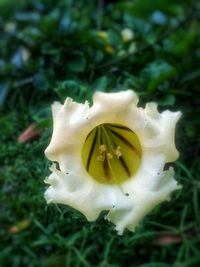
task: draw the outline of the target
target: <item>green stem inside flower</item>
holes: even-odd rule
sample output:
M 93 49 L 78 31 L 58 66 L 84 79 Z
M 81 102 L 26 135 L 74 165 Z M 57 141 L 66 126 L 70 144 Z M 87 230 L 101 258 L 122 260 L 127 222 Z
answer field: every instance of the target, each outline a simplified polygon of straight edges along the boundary
M 90 175 L 94 179 L 101 183 L 114 184 L 120 184 L 134 176 L 140 166 L 142 153 L 141 145 L 137 136 L 133 131 L 126 127 L 122 125 L 117 124 L 105 123 L 106 124 L 101 124 L 94 128 L 88 135 L 83 146 L 82 151 L 82 157 L 83 163 L 87 171 Z

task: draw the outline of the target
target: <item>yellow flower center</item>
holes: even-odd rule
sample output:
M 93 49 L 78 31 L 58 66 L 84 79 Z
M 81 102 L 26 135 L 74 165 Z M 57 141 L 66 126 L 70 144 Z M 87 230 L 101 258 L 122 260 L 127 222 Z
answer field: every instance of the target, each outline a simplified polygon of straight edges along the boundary
M 101 183 L 112 184 L 120 184 L 132 177 L 137 171 L 140 165 L 141 161 L 142 151 L 141 146 L 139 140 L 137 136 L 133 131 L 126 127 L 122 125 L 117 124 L 105 123 L 106 124 L 101 124 L 94 128 L 88 135 L 83 146 L 82 151 L 82 157 L 83 163 L 88 173 L 96 180 Z

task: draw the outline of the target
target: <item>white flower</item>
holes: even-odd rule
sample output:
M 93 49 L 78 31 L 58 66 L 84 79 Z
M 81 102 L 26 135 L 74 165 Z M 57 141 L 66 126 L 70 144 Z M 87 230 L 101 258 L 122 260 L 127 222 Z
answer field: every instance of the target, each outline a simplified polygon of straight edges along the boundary
M 90 108 L 88 103 L 82 104 L 74 102 L 68 97 L 63 105 L 57 102 L 52 107 L 54 128 L 51 141 L 45 152 L 48 159 L 59 164 L 59 169 L 54 163 L 51 168 L 52 174 L 44 181 L 51 186 L 45 191 L 45 197 L 48 203 L 60 203 L 68 205 L 78 210 L 85 215 L 88 220 L 92 221 L 97 219 L 101 211 L 108 210 L 106 219 L 114 223 L 119 234 L 122 234 L 125 228 L 133 231 L 142 218 L 157 205 L 161 202 L 170 199 L 170 193 L 182 187 L 173 179 L 174 172 L 171 167 L 167 170 L 163 170 L 166 163 L 176 161 L 178 154 L 174 142 L 175 126 L 182 113 L 178 112 L 171 112 L 167 110 L 161 113 L 158 112 L 156 103 L 148 103 L 145 108 L 137 107 L 138 98 L 132 90 L 115 93 L 109 93 L 95 92 L 93 99 L 93 104 Z
M 123 29 L 121 32 L 123 41 L 126 42 L 127 42 L 131 41 L 134 37 L 134 33 L 131 29 L 127 28 Z

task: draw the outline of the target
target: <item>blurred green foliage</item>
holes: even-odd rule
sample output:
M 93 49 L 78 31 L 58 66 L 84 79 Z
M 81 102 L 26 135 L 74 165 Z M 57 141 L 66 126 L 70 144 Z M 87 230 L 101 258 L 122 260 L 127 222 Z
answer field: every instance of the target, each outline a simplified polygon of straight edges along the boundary
M 199 153 L 200 146 L 198 142 L 200 125 L 200 22 L 200 6 L 197 0 L 158 0 L 154 1 L 142 0 L 107 1 L 71 0 L 22 0 L 18 1 L 0 0 L 0 113 L 1 144 L 0 155 L 1 164 L 0 171 L 1 195 L 0 219 L 1 223 L 0 266 L 28 267 L 83 266 L 115 267 L 119 266 L 162 267 L 194 267 L 200 264 L 199 248 L 200 244 L 199 228 L 200 224 L 199 196 L 200 192 L 199 169 L 200 164 Z M 56 100 L 64 101 L 67 95 L 78 101 L 92 100 L 93 93 L 97 90 L 109 92 L 129 89 L 134 89 L 141 97 L 141 106 L 147 101 L 157 101 L 161 109 L 181 110 L 183 114 L 177 133 L 177 145 L 181 154 L 180 161 L 176 163 L 177 180 L 183 184 L 183 191 L 175 194 L 172 202 L 164 204 L 147 217 L 134 234 L 127 232 L 121 237 L 116 236 L 113 226 L 103 220 L 103 215 L 97 222 L 89 223 L 81 215 L 67 207 L 52 205 L 47 207 L 43 197 L 44 187 L 43 182 L 44 176 L 48 174 L 48 163 L 43 156 L 43 152 L 49 141 L 51 133 L 51 125 L 50 104 Z M 17 136 L 34 121 L 44 131 L 38 139 L 26 144 L 17 144 Z M 158 236 L 169 235 L 178 235 L 181 239 L 180 243 L 161 247 L 156 241 Z M 123 38 L 122 30 L 129 28 L 134 36 L 128 41 Z M 14 225 L 26 225 L 15 234 L 9 229 Z M 30 224 L 17 223 L 31 220 Z

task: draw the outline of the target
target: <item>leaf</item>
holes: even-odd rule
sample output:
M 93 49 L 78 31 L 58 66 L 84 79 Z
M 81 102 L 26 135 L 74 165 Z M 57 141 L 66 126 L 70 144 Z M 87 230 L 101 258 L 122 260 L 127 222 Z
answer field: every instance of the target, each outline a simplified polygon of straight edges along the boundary
M 177 244 L 181 243 L 182 240 L 180 236 L 176 235 L 168 234 L 164 234 L 159 236 L 158 236 L 155 241 L 155 243 L 161 246 L 164 246 L 173 244 Z
M 135 30 L 142 34 L 142 35 L 147 36 L 146 34 L 149 33 L 151 26 L 148 22 L 140 18 L 133 16 L 130 14 L 126 14 L 125 13 L 124 18 L 127 24 L 132 26 Z
M 151 16 L 152 22 L 154 22 L 156 24 L 161 25 L 165 25 L 167 22 L 167 18 L 165 14 L 159 10 L 155 10 L 152 14 L 152 18 Z
M 195 82 L 195 79 L 199 84 L 200 80 L 200 69 L 198 69 L 190 71 L 184 75 L 181 81 L 182 84 L 186 83 L 190 83 Z
M 164 106 L 174 106 L 176 101 L 176 97 L 174 95 L 170 94 L 166 95 L 162 98 L 160 100 L 159 98 L 158 104 Z
M 5 101 L 8 94 L 9 89 L 9 85 L 8 82 L 2 82 L 4 83 L 0 83 L 0 106 L 2 106 L 4 102 Z
M 147 84 L 147 90 L 151 92 L 153 92 L 159 84 L 168 79 L 174 76 L 175 76 L 176 72 L 175 68 L 171 65 L 165 61 L 159 60 L 157 60 L 147 65 L 143 70 L 141 75 L 144 80 L 146 80 Z
M 34 120 L 38 123 L 39 123 L 44 120 L 47 119 L 51 118 L 51 111 L 50 107 L 45 107 L 41 108 L 36 107 L 36 109 L 33 109 L 33 114 L 32 116 Z
M 122 38 L 120 30 L 119 32 L 115 30 L 111 29 L 108 31 L 108 42 L 111 46 L 118 47 L 122 42 Z
M 55 47 L 49 42 L 47 42 L 43 44 L 41 50 L 43 54 L 54 56 L 54 57 L 60 54 L 60 49 L 56 47 Z
M 20 221 L 14 225 L 10 227 L 8 231 L 13 234 L 19 233 L 23 231 L 30 226 L 31 222 L 31 221 L 30 219 L 27 219 Z
M 26 129 L 22 132 L 18 138 L 18 143 L 25 143 L 40 135 L 41 131 L 41 128 L 36 128 L 36 126 L 34 123 L 32 124 Z
M 37 129 L 50 128 L 51 127 L 52 129 L 52 119 L 50 118 L 46 118 L 48 119 L 42 119 L 38 122 L 35 124 L 35 128 Z
M 20 49 L 17 49 L 12 57 L 11 61 L 12 65 L 15 65 L 13 66 L 17 69 L 21 69 L 23 66 L 23 61 L 22 54 Z
M 56 253 L 49 256 L 49 257 L 44 260 L 42 266 L 45 267 L 62 267 L 66 266 L 66 259 L 67 255 L 65 254 L 58 254 Z
M 64 101 L 68 95 L 69 96 L 74 97 L 76 94 L 76 97 L 79 93 L 79 83 L 73 80 L 68 80 L 58 83 L 57 87 L 55 87 L 54 91 L 58 94 L 61 100 Z
M 74 72 L 81 72 L 85 70 L 86 66 L 86 60 L 84 54 L 81 52 L 77 52 L 73 53 L 71 60 L 70 59 L 67 63 L 68 70 L 69 69 Z
M 40 16 L 39 13 L 35 12 L 19 12 L 17 13 L 16 14 L 16 20 L 23 22 L 30 22 L 28 21 L 36 22 L 40 20 Z
M 12 0 L 1 0 L 0 2 L 1 18 L 2 16 L 5 17 L 7 19 L 9 15 L 10 15 L 12 11 L 16 10 L 18 8 L 23 8 L 21 7 L 25 4 L 25 0 L 20 0 L 17 4 L 17 5 L 15 4 L 17 3 Z
M 35 75 L 33 81 L 33 83 L 35 87 L 36 88 L 41 91 L 46 91 L 48 90 L 50 86 L 49 87 L 49 82 L 46 76 L 45 75 L 44 71 L 40 71 L 36 74 Z
M 134 15 L 144 17 L 146 20 L 146 17 L 156 10 L 158 10 L 171 14 L 176 14 L 180 9 L 179 7 L 179 10 L 176 9 L 177 5 L 176 1 L 170 0 L 163 1 L 163 0 L 150 1 L 142 0 L 135 0 L 134 3 L 132 10 L 132 11 Z
M 107 76 L 103 76 L 101 77 L 97 79 L 96 79 L 92 86 L 92 89 L 95 91 L 105 91 L 108 85 L 108 78 Z
M 194 137 L 197 133 L 197 131 L 193 122 L 188 122 L 186 126 L 185 127 L 185 132 L 186 136 L 190 137 Z

